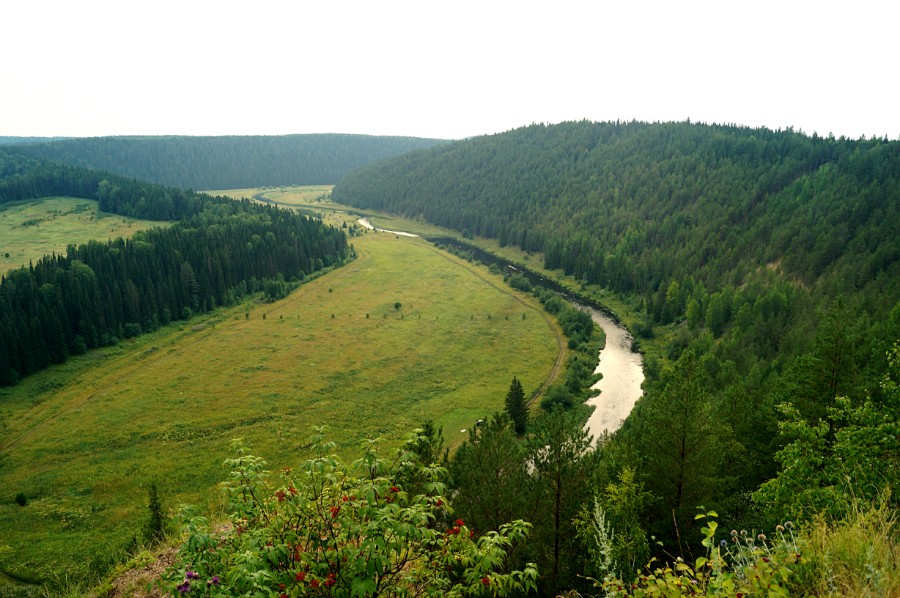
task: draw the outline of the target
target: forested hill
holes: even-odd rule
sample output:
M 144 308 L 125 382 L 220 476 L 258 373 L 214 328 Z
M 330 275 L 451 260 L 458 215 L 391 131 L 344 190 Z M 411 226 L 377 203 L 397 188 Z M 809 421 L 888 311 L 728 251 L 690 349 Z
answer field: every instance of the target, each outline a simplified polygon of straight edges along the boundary
M 348 174 L 333 190 L 334 201 L 413 217 L 543 253 L 545 264 L 612 292 L 629 308 L 626 316 L 638 341 L 647 345 L 645 394 L 606 450 L 616 460 L 611 472 L 631 468 L 656 500 L 644 514 L 644 529 L 669 542 L 693 529 L 697 505 L 713 506 L 730 521 L 760 518 L 818 512 L 835 495 L 871 499 L 880 489 L 896 484 L 897 443 L 857 451 L 872 461 L 852 471 L 827 436 L 855 433 L 893 440 L 900 437 L 849 424 L 865 404 L 879 423 L 897 421 L 878 391 L 889 368 L 887 351 L 900 337 L 900 141 L 821 138 L 788 131 L 675 123 L 666 124 L 573 122 L 550 126 L 536 125 L 407 154 Z M 866 479 L 866 487 L 846 490 L 847 479 Z M 819 445 L 795 444 L 796 435 Z M 617 482 L 614 473 L 597 487 Z
M 723 281 L 739 281 L 743 275 L 767 264 L 808 285 L 827 278 L 830 292 L 853 291 L 874 283 L 896 290 L 900 274 L 900 142 L 866 141 L 813 137 L 789 131 L 673 123 L 666 124 L 577 122 L 549 126 L 535 125 L 496 135 L 476 138 L 401 156 L 351 173 L 334 188 L 335 201 L 412 216 L 422 216 L 432 222 L 544 253 L 546 265 L 614 290 L 651 296 L 674 281 L 681 283 L 690 276 L 713 289 Z
M 170 136 L 81 138 L 39 143 L 10 145 L 9 150 L 34 158 L 50 160 L 66 164 L 103 170 L 125 176 L 185 189 L 231 189 L 263 186 L 333 184 L 348 172 L 376 161 L 445 142 L 436 139 L 336 134 L 309 134 L 277 136 L 226 136 L 204 137 Z

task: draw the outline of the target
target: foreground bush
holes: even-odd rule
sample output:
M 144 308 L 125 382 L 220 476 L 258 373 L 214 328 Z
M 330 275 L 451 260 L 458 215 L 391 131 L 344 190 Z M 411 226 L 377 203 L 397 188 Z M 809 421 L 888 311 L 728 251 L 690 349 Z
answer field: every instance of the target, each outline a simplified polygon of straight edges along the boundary
M 400 596 L 525 595 L 536 588 L 537 569 L 529 564 L 523 571 L 501 572 L 508 548 L 525 537 L 531 525 L 518 520 L 476 539 L 461 519 L 451 523 L 451 508 L 443 494 L 445 469 L 420 462 L 415 449 L 423 440 L 414 435 L 388 460 L 380 458 L 371 442 L 362 458 L 348 466 L 329 453 L 333 447 L 318 434 L 314 440 L 317 456 L 303 464 L 296 473 L 287 468 L 276 474 L 265 471 L 265 463 L 238 446 L 239 456 L 226 462 L 232 469 L 230 480 L 223 485 L 227 493 L 227 523 L 214 528 L 190 507 L 182 514 L 187 540 L 180 550 L 178 563 L 166 575 L 173 595 L 289 597 L 306 596 Z
M 900 597 L 900 545 L 896 517 L 885 494 L 880 505 L 857 505 L 845 519 L 830 522 L 821 516 L 802 530 L 797 530 L 790 521 L 778 526 L 770 536 L 734 530 L 727 534 L 719 534 L 716 522 L 711 518 L 703 529 L 705 553 L 692 564 L 677 559 L 674 563 L 647 570 L 631 583 L 612 576 L 596 583 L 608 597 L 749 596 L 884 597 Z M 715 513 L 707 512 L 697 518 L 715 517 Z

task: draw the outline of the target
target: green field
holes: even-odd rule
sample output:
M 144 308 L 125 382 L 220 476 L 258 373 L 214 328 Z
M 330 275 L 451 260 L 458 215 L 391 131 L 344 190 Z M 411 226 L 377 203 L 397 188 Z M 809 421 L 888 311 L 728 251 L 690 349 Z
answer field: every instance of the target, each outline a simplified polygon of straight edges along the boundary
M 84 573 L 92 558 L 124 545 L 140 529 L 149 481 L 157 480 L 167 505 L 195 501 L 208 508 L 216 502 L 212 487 L 226 475 L 222 465 L 232 438 L 239 437 L 274 468 L 301 462 L 312 426 L 324 425 L 344 456 L 354 455 L 361 440 L 382 435 L 389 446 L 426 419 L 435 419 L 451 444 L 460 441 L 475 420 L 501 408 L 511 377 L 518 376 L 528 393 L 539 387 L 553 371 L 560 349 L 557 331 L 532 299 L 506 288 L 498 276 L 437 250 L 423 241 L 377 232 L 352 239 L 359 256 L 354 262 L 298 288 L 287 298 L 273 304 L 247 303 L 70 360 L 0 391 L 0 568 L 31 579 L 51 579 Z M 13 500 L 18 493 L 26 494 L 29 503 L 22 508 Z
M 354 207 L 335 203 L 330 200 L 330 193 L 333 186 L 263 188 L 207 191 L 213 195 L 219 195 L 237 199 L 263 196 L 266 203 L 303 210 L 314 213 L 335 226 L 350 225 L 364 215 L 379 228 L 403 231 L 425 236 L 429 235 L 459 237 L 458 233 L 449 229 L 430 224 L 422 220 L 412 220 L 372 210 L 360 210 Z
M 158 222 L 142 220 L 99 212 L 96 201 L 75 198 L 55 197 L 10 204 L 0 205 L 0 273 L 5 273 L 10 269 L 25 265 L 53 252 L 64 253 L 68 244 L 84 243 L 89 240 L 103 240 L 121 237 L 129 237 L 137 231 L 165 224 Z
M 211 190 L 205 192 L 214 196 L 223 196 L 238 199 L 244 198 L 260 200 L 264 203 L 272 202 L 289 206 L 303 205 L 327 202 L 334 185 L 317 185 L 313 186 L 297 186 L 219 190 Z

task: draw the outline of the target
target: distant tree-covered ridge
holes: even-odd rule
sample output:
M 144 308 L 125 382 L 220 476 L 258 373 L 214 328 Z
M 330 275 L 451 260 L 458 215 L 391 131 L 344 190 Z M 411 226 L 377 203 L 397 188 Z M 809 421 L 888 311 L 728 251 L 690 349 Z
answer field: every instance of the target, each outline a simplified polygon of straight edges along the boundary
M 336 183 L 349 171 L 383 159 L 445 142 L 434 139 L 338 134 L 306 134 L 308 135 L 191 137 L 185 136 L 107 137 L 54 140 L 41 143 L 17 143 L 9 149 L 25 156 L 106 171 L 125 176 L 185 189 L 228 189 L 283 185 L 308 185 Z
M 47 137 L 29 136 L 25 137 L 21 136 L 0 136 L 0 146 L 11 145 L 25 143 L 36 143 L 54 141 L 59 141 L 70 138 L 64 137 Z
M 295 212 L 144 183 L 83 169 L 0 154 L 0 203 L 49 195 L 71 195 L 99 200 L 101 210 L 149 219 L 177 220 L 175 224 L 138 233 L 131 239 L 69 246 L 65 255 L 46 256 L 34 264 L 5 273 L 0 280 L 0 385 L 13 384 L 23 376 L 96 346 L 101 346 L 219 306 L 232 304 L 248 293 L 267 290 L 273 281 L 276 291 L 321 269 L 340 264 L 351 256 L 345 235 L 339 230 Z

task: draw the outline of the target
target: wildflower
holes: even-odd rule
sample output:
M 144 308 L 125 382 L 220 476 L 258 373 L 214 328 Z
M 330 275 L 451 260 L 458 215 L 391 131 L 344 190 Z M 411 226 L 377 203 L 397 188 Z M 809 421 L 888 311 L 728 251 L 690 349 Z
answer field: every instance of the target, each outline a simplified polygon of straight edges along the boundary
M 442 499 L 438 498 L 440 499 L 437 499 L 436 504 L 437 507 L 441 507 L 443 503 Z
M 282 583 L 281 582 L 278 586 L 278 587 L 280 591 L 284 591 L 286 589 L 286 585 Z
M 464 521 L 462 519 L 458 519 L 455 521 L 455 525 L 461 527 L 465 525 Z
M 297 491 L 293 485 L 292 484 L 289 488 L 289 492 L 293 495 L 297 495 Z
M 285 498 L 285 492 L 281 490 L 279 490 L 275 492 L 275 496 L 278 501 L 278 502 L 282 502 Z
M 213 576 L 212 578 L 207 581 L 207 586 L 211 586 L 215 585 L 216 586 L 220 585 L 220 578 L 217 576 Z
M 766 538 L 765 534 L 760 533 L 757 537 L 759 540 L 764 542 L 766 539 Z
M 348 496 L 344 495 L 342 498 L 342 502 L 348 502 L 350 500 Z
M 340 507 L 334 506 L 330 508 L 332 520 L 333 519 L 335 519 L 340 511 Z
M 326 579 L 325 583 L 326 587 L 331 587 L 335 585 L 336 581 L 336 577 L 334 573 L 329 573 Z
M 310 583 L 310 584 L 313 589 L 317 589 L 319 587 L 320 583 L 317 579 L 312 579 Z
M 779 524 L 779 525 L 776 526 L 776 530 L 780 533 L 784 531 L 785 529 L 785 527 Z
M 727 546 L 727 540 L 724 539 L 720 541 L 720 546 L 724 548 L 725 547 Z
M 395 493 L 399 492 L 399 488 L 396 486 L 392 486 L 390 489 L 391 492 Z
M 735 529 L 731 530 L 730 534 L 732 537 L 736 537 L 738 534 L 737 530 L 733 530 Z
M 769 557 L 764 556 L 763 558 L 762 556 L 762 560 L 767 563 L 771 561 L 770 560 Z
M 786 521 L 784 525 L 785 528 L 789 530 L 793 529 L 793 525 L 791 521 Z
M 190 591 L 190 585 L 188 581 L 185 581 L 185 582 L 178 586 L 177 585 L 177 590 L 180 594 L 184 594 Z
M 194 579 L 198 579 L 200 575 L 192 571 L 188 570 L 189 571 L 186 571 L 185 577 L 187 580 Z
M 740 534 L 742 537 L 746 537 L 747 536 L 747 532 L 746 530 L 742 530 L 741 529 Z
M 486 587 L 490 586 L 490 578 L 487 576 L 485 576 L 481 578 L 481 583 Z
M 295 579 L 295 580 L 299 582 L 303 582 L 304 581 L 306 577 L 306 573 L 302 571 L 296 574 Z

